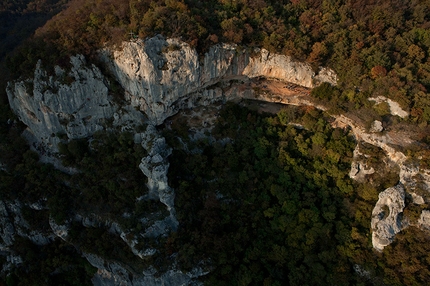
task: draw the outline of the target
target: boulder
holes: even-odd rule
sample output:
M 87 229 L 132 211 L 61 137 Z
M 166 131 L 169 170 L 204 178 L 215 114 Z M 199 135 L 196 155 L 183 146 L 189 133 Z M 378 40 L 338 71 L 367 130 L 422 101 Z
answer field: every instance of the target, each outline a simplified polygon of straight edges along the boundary
M 428 230 L 430 231 L 430 210 L 423 210 L 418 221 L 418 225 L 423 229 Z
M 388 245 L 393 241 L 396 234 L 400 232 L 403 228 L 407 226 L 406 223 L 402 222 L 402 216 L 405 205 L 405 191 L 402 183 L 385 190 L 379 194 L 379 198 L 372 212 L 371 226 L 372 232 L 372 243 L 374 248 L 379 251 L 382 251 L 384 247 Z

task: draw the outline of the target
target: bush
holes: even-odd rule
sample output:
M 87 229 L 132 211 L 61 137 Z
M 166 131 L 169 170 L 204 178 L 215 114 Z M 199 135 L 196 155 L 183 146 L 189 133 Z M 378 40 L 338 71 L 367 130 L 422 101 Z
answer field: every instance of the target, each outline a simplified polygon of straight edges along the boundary
M 339 91 L 333 86 L 330 83 L 324 82 L 322 84 L 312 89 L 311 94 L 314 98 L 321 100 L 328 101 L 332 100 L 333 98 L 337 98 L 339 95 Z

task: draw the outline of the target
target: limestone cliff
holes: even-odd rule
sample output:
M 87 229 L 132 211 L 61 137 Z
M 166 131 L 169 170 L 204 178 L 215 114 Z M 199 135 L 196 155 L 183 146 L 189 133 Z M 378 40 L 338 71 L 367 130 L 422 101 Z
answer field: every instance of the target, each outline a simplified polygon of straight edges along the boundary
M 149 195 L 135 199 L 159 199 L 169 211 L 169 216 L 146 226 L 141 237 L 155 237 L 177 227 L 174 205 L 174 191 L 167 185 L 168 159 L 171 151 L 155 127 L 182 109 L 242 97 L 299 105 L 312 105 L 309 100 L 300 96 L 286 97 L 280 92 L 276 93 L 272 90 L 261 93 L 249 83 L 250 79 L 261 77 L 274 79 L 311 89 L 322 82 L 336 83 L 336 75 L 331 69 L 321 68 L 316 74 L 308 64 L 294 61 L 288 56 L 269 53 L 265 49 L 243 50 L 233 45 L 221 44 L 211 47 L 205 55 L 200 55 L 186 43 L 176 39 L 165 39 L 161 35 L 144 41 L 139 40 L 124 43 L 117 49 L 104 49 L 98 53 L 110 76 L 103 74 L 100 68 L 87 62 L 82 55 L 71 57 L 71 68 L 67 70 L 56 66 L 54 74 L 48 74 L 40 60 L 32 78 L 9 83 L 7 92 L 11 108 L 28 127 L 27 131 L 34 147 L 41 152 L 56 153 L 58 143 L 62 140 L 88 137 L 100 130 L 123 129 L 133 130 L 135 142 L 142 145 L 147 151 L 148 155 L 142 159 L 139 167 L 148 179 Z M 88 260 L 99 269 L 99 275 L 95 277 L 94 284 L 132 284 L 137 281 L 144 281 L 150 285 L 180 285 L 188 282 L 197 275 L 180 273 L 173 269 L 163 279 L 154 277 L 151 273 L 135 276 L 133 281 L 129 280 L 127 270 L 115 263 L 104 263 L 101 258 L 85 253 Z M 400 180 L 404 185 L 412 184 L 416 175 L 427 176 L 422 171 L 405 164 L 406 156 L 392 147 L 393 138 L 386 134 L 368 133 L 351 119 L 341 115 L 336 117 L 338 124 L 351 127 L 356 139 L 382 148 L 391 160 L 400 166 Z M 402 206 L 403 193 L 396 187 L 381 193 L 372 224 L 377 250 L 387 245 L 401 228 L 398 216 L 402 208 L 391 209 L 388 217 L 380 216 L 382 204 L 390 207 L 386 194 L 396 191 L 397 205 Z M 4 242 L 2 248 L 13 242 L 13 237 L 7 234 L 15 231 L 10 219 L 0 221 L 3 231 L 1 235 Z M 125 239 L 127 230 L 111 230 L 128 243 L 134 254 L 140 257 L 151 254 L 151 250 L 144 252 L 136 250 L 134 239 Z M 351 171 L 351 177 L 361 178 L 374 171 L 363 164 L 355 162 Z M 51 222 L 52 232 L 63 239 L 67 238 L 67 226 L 59 226 Z M 74 218 L 85 226 L 101 223 L 89 218 Z M 8 217 L 7 209 L 0 204 L 0 217 Z M 422 214 L 421 225 L 428 225 L 428 213 Z M 149 125 L 145 132 L 137 131 L 141 124 Z M 122 98 L 114 98 L 113 94 L 120 90 Z M 405 115 L 393 104 L 400 117 Z M 173 276 L 177 278 L 168 283 Z M 235 85 L 239 81 L 242 85 Z
M 256 77 L 265 77 L 278 79 L 306 87 L 312 87 L 321 82 L 325 81 L 336 84 L 336 74 L 332 71 L 322 67 L 317 75 L 309 65 L 294 61 L 288 56 L 272 54 L 263 49 L 254 51 L 240 50 L 234 45 L 220 44 L 212 47 L 201 60 L 196 51 L 187 44 L 176 39 L 164 39 L 161 35 L 144 41 L 123 42 L 121 49 L 106 50 L 100 51 L 100 56 L 113 76 L 110 82 L 97 66 L 87 63 L 82 55 L 71 57 L 71 70 L 65 70 L 59 67 L 55 67 L 55 74 L 50 75 L 44 70 L 42 60 L 37 64 L 33 78 L 9 83 L 7 92 L 11 108 L 28 127 L 36 142 L 51 151 L 55 151 L 60 140 L 56 135 L 64 133 L 69 139 L 88 137 L 96 131 L 116 127 L 124 128 L 141 124 L 145 120 L 144 115 L 155 125 L 161 124 L 166 118 L 176 113 L 182 108 L 208 104 L 236 95 L 224 91 L 215 85 L 233 80 L 246 80 Z M 111 95 L 110 87 L 116 83 L 111 82 L 116 80 L 123 89 L 125 102 L 118 104 Z M 135 108 L 141 110 L 144 114 L 137 112 Z

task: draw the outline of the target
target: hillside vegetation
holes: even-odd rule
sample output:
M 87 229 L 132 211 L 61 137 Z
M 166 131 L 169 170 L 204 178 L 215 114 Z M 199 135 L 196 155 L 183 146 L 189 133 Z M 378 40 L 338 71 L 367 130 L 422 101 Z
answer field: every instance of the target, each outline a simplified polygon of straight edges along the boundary
M 170 181 L 176 192 L 176 203 L 180 228 L 177 234 L 172 236 L 173 250 L 179 252 L 180 265 L 186 269 L 210 258 L 212 270 L 204 279 L 207 285 L 417 285 L 428 282 L 430 278 L 428 249 L 430 240 L 427 233 L 411 227 L 403 231 L 392 246 L 386 247 L 382 253 L 373 252 L 369 228 L 371 213 L 380 191 L 397 183 L 399 174 L 382 168 L 365 183 L 359 184 L 348 177 L 355 143 L 346 130 L 331 128 L 327 115 L 313 108 L 287 106 L 276 115 L 262 114 L 234 104 L 228 104 L 221 110 L 219 119 L 212 133 L 216 139 L 230 138 L 226 145 L 219 142 L 209 144 L 207 140 L 188 141 L 186 149 L 179 139 L 187 128 L 184 121 L 179 120 L 172 125 L 173 132 L 165 129 L 166 137 L 175 150 L 171 158 Z M 360 150 L 371 156 L 379 164 L 380 148 L 362 146 Z M 290 123 L 301 124 L 304 129 L 294 127 Z M 190 153 L 197 146 L 202 152 Z

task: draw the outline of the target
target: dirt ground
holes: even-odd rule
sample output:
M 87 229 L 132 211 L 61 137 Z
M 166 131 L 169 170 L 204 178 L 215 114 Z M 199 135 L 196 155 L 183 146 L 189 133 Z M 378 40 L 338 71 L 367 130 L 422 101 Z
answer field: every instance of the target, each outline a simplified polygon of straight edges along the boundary
M 274 80 L 256 78 L 239 85 L 238 89 L 241 90 L 252 89 L 257 93 L 285 97 L 296 97 L 298 96 L 310 98 L 310 89 L 291 83 Z M 210 131 L 217 119 L 219 110 L 223 104 L 218 103 L 208 106 L 201 106 L 180 111 L 177 115 L 173 116 L 166 121 L 167 125 L 168 125 L 184 117 L 186 118 L 187 123 L 190 128 L 203 129 Z M 244 100 L 239 98 L 236 102 L 253 110 L 264 113 L 270 113 L 275 114 L 281 110 L 285 105 L 280 103 L 269 102 L 261 100 Z
M 257 87 L 264 91 L 277 95 L 281 95 L 285 97 L 292 96 L 309 96 L 311 89 L 304 87 L 291 83 L 277 80 L 263 79 L 256 79 L 251 82 L 251 87 Z

